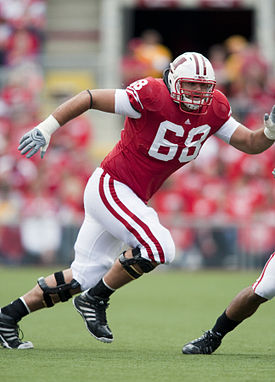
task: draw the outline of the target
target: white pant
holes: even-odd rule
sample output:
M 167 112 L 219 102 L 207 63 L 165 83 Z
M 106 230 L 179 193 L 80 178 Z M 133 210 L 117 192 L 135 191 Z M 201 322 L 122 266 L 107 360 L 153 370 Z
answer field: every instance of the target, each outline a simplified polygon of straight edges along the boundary
M 80 229 L 75 245 L 75 259 L 71 266 L 74 278 L 80 283 L 82 290 L 88 289 L 96 284 L 111 267 L 115 260 L 124 248 L 132 248 L 139 247 L 142 258 L 160 263 L 169 263 L 174 259 L 175 253 L 175 246 L 173 240 L 169 231 L 160 224 L 157 214 L 153 208 L 147 206 L 128 186 L 113 179 L 105 172 L 101 168 L 97 168 L 88 181 L 84 194 L 85 219 Z
M 269 299 L 267 300 L 272 299 L 275 295 L 275 251 L 269 258 L 265 265 L 261 274 L 254 284 L 252 286 L 253 289 L 256 294 L 264 298 Z

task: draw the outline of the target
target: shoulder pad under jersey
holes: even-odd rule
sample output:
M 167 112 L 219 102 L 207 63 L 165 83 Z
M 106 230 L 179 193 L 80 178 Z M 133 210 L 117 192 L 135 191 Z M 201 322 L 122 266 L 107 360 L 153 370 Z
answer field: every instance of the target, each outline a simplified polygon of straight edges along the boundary
M 142 79 L 138 80 L 128 86 L 126 89 L 130 102 L 136 111 L 141 112 L 145 110 L 153 111 L 157 111 L 162 109 L 167 95 L 168 90 L 162 79 L 158 79 L 149 77 Z
M 231 108 L 229 102 L 227 98 L 221 91 L 215 89 L 213 98 L 212 103 L 213 110 L 215 114 L 218 118 L 227 120 L 231 114 Z

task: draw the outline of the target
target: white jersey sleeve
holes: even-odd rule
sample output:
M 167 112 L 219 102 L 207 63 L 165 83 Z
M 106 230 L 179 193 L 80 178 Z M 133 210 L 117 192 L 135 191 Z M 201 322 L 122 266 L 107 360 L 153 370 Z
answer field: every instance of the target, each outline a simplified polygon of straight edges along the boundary
M 237 127 L 241 124 L 237 121 L 231 116 L 221 127 L 214 135 L 223 140 L 224 142 L 229 143 L 231 137 L 237 128 Z
M 122 89 L 116 89 L 115 94 L 115 113 L 120 115 L 127 116 L 131 118 L 138 119 L 141 117 L 141 113 L 140 113 L 133 108 L 129 100 L 126 90 Z

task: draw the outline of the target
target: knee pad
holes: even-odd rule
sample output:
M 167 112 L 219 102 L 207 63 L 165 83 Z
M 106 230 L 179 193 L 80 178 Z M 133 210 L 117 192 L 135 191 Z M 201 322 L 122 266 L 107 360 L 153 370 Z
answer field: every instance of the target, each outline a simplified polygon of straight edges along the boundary
M 55 287 L 49 287 L 46 282 L 44 277 L 40 277 L 37 282 L 39 286 L 42 290 L 43 292 L 43 296 L 45 303 L 47 307 L 51 307 L 55 304 L 52 300 L 51 295 L 58 295 L 60 299 L 61 303 L 69 300 L 72 296 L 70 292 L 71 289 L 76 289 L 81 286 L 80 285 L 77 281 L 73 279 L 70 283 L 65 283 L 65 281 L 64 276 L 62 271 L 60 271 L 53 274 L 56 280 L 57 286 Z
M 126 250 L 119 256 L 119 260 L 121 264 L 124 269 L 133 279 L 137 279 L 138 278 L 144 273 L 147 273 L 153 270 L 155 267 L 152 263 L 152 262 L 148 260 L 141 257 L 140 249 L 137 247 L 132 250 L 133 257 L 131 258 L 126 258 L 125 255 Z M 141 273 L 134 267 L 135 264 L 139 266 L 143 273 Z

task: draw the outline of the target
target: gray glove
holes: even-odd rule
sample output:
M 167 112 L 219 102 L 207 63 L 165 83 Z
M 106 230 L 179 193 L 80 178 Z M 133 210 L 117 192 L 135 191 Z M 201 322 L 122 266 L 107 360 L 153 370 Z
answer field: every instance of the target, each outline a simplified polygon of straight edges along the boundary
M 272 173 L 275 178 L 275 167 L 272 172 Z
M 264 127 L 265 125 L 264 133 L 268 139 L 275 140 L 275 105 L 274 105 L 269 115 L 267 112 L 264 116 Z
M 23 155 L 27 153 L 26 157 L 29 158 L 31 157 L 38 152 L 38 150 L 44 147 L 47 143 L 45 138 L 41 131 L 37 128 L 35 128 L 23 135 L 23 136 L 20 140 L 18 149 L 21 153 Z M 41 151 L 41 158 L 43 158 L 45 151 Z

